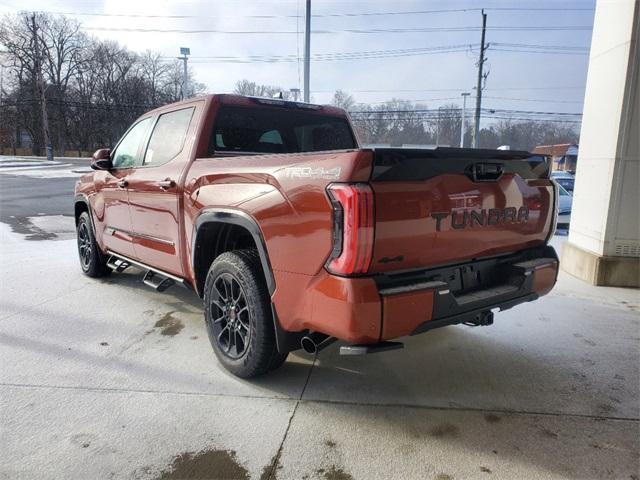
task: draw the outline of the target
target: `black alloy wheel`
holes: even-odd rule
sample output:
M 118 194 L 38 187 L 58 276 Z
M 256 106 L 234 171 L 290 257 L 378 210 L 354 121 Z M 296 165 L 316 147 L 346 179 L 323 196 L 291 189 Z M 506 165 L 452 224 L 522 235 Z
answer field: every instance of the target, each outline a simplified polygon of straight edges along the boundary
M 214 336 L 221 350 L 232 359 L 239 359 L 247 352 L 252 334 L 250 317 L 251 313 L 248 306 L 245 293 L 238 280 L 232 274 L 224 272 L 220 274 L 214 281 L 211 299 L 212 325 Z
M 109 274 L 111 270 L 107 265 L 107 260 L 100 250 L 95 238 L 89 213 L 85 211 L 80 214 L 77 223 L 77 241 L 78 253 L 82 270 L 88 277 L 101 277 Z
M 78 227 L 77 239 L 79 256 L 83 270 L 88 270 L 91 260 L 92 250 L 91 240 L 86 222 L 81 222 Z
M 205 321 L 210 342 L 218 361 L 229 371 L 240 378 L 249 378 L 264 374 L 281 366 L 287 358 L 288 352 L 281 353 L 277 350 L 273 312 L 259 256 L 256 250 L 236 250 L 223 253 L 214 260 L 209 269 L 203 290 L 204 298 Z

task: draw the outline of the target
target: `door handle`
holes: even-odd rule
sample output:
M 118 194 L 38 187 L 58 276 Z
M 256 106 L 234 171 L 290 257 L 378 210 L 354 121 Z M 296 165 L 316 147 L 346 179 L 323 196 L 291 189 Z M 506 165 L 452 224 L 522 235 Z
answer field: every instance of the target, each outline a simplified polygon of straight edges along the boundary
M 165 180 L 157 182 L 157 184 L 161 189 L 166 190 L 175 187 L 176 184 L 174 180 L 170 179 L 165 179 Z
M 126 188 L 128 185 L 128 181 L 125 179 L 121 179 L 121 180 L 117 182 L 118 187 L 121 188 Z

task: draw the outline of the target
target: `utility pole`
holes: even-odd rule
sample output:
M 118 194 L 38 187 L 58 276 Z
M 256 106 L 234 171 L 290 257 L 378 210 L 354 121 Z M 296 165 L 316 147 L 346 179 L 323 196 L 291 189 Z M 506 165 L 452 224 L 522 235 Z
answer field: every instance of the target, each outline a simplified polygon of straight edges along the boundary
M 45 91 L 44 83 L 41 68 L 39 49 L 39 42 L 37 34 L 37 28 L 35 16 L 34 12 L 31 17 L 32 23 L 32 31 L 34 46 L 34 63 L 36 78 L 37 90 L 40 97 L 43 132 L 43 140 L 45 145 L 47 160 L 52 161 L 53 159 L 53 150 L 50 138 L 48 116 Z
M 442 110 L 445 108 L 441 106 L 438 109 L 437 120 L 436 141 L 436 146 L 437 148 L 440 144 L 441 128 L 441 122 Z
M 471 94 L 468 92 L 463 92 L 461 94 L 463 98 L 463 105 L 461 115 L 461 127 L 460 144 L 460 148 L 464 148 L 464 141 L 466 117 L 466 103 L 467 97 Z
M 181 101 L 188 97 L 188 71 L 187 67 L 188 55 L 190 55 L 190 48 L 184 47 L 180 47 L 180 53 L 182 56 L 177 58 L 183 61 L 183 79 L 181 91 Z
M 472 139 L 472 148 L 478 148 L 480 122 L 481 102 L 483 77 L 483 67 L 485 60 L 484 56 L 486 48 L 485 43 L 486 23 L 487 15 L 482 9 L 482 27 L 480 53 L 478 64 L 478 71 L 476 91 L 476 96 L 475 117 L 473 134 Z
M 310 102 L 310 46 L 311 12 L 311 0 L 306 0 L 305 25 L 305 41 L 304 48 L 305 46 L 304 57 L 304 101 L 308 103 Z
M 440 146 L 439 145 L 440 131 L 440 118 L 441 108 L 443 107 L 439 107 L 438 110 L 437 116 L 436 135 L 436 147 Z

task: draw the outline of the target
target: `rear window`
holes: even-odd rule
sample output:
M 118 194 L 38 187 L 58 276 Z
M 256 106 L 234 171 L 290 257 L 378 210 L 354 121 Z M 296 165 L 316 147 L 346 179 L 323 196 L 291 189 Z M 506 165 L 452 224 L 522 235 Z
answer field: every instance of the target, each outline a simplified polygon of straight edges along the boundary
M 303 111 L 271 108 L 248 108 L 223 106 L 218 114 L 209 146 L 209 153 L 218 152 L 283 153 L 289 153 L 352 149 L 356 147 L 354 137 L 346 118 L 326 116 Z

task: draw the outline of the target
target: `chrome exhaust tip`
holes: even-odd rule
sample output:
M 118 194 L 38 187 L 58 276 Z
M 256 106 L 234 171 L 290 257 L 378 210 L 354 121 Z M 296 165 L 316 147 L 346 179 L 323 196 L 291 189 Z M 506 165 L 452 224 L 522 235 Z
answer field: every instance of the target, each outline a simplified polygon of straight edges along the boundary
M 313 332 L 303 337 L 302 338 L 300 344 L 302 349 L 306 352 L 310 354 L 316 354 L 325 348 L 333 343 L 337 340 L 335 337 L 330 337 L 327 335 L 317 332 Z

